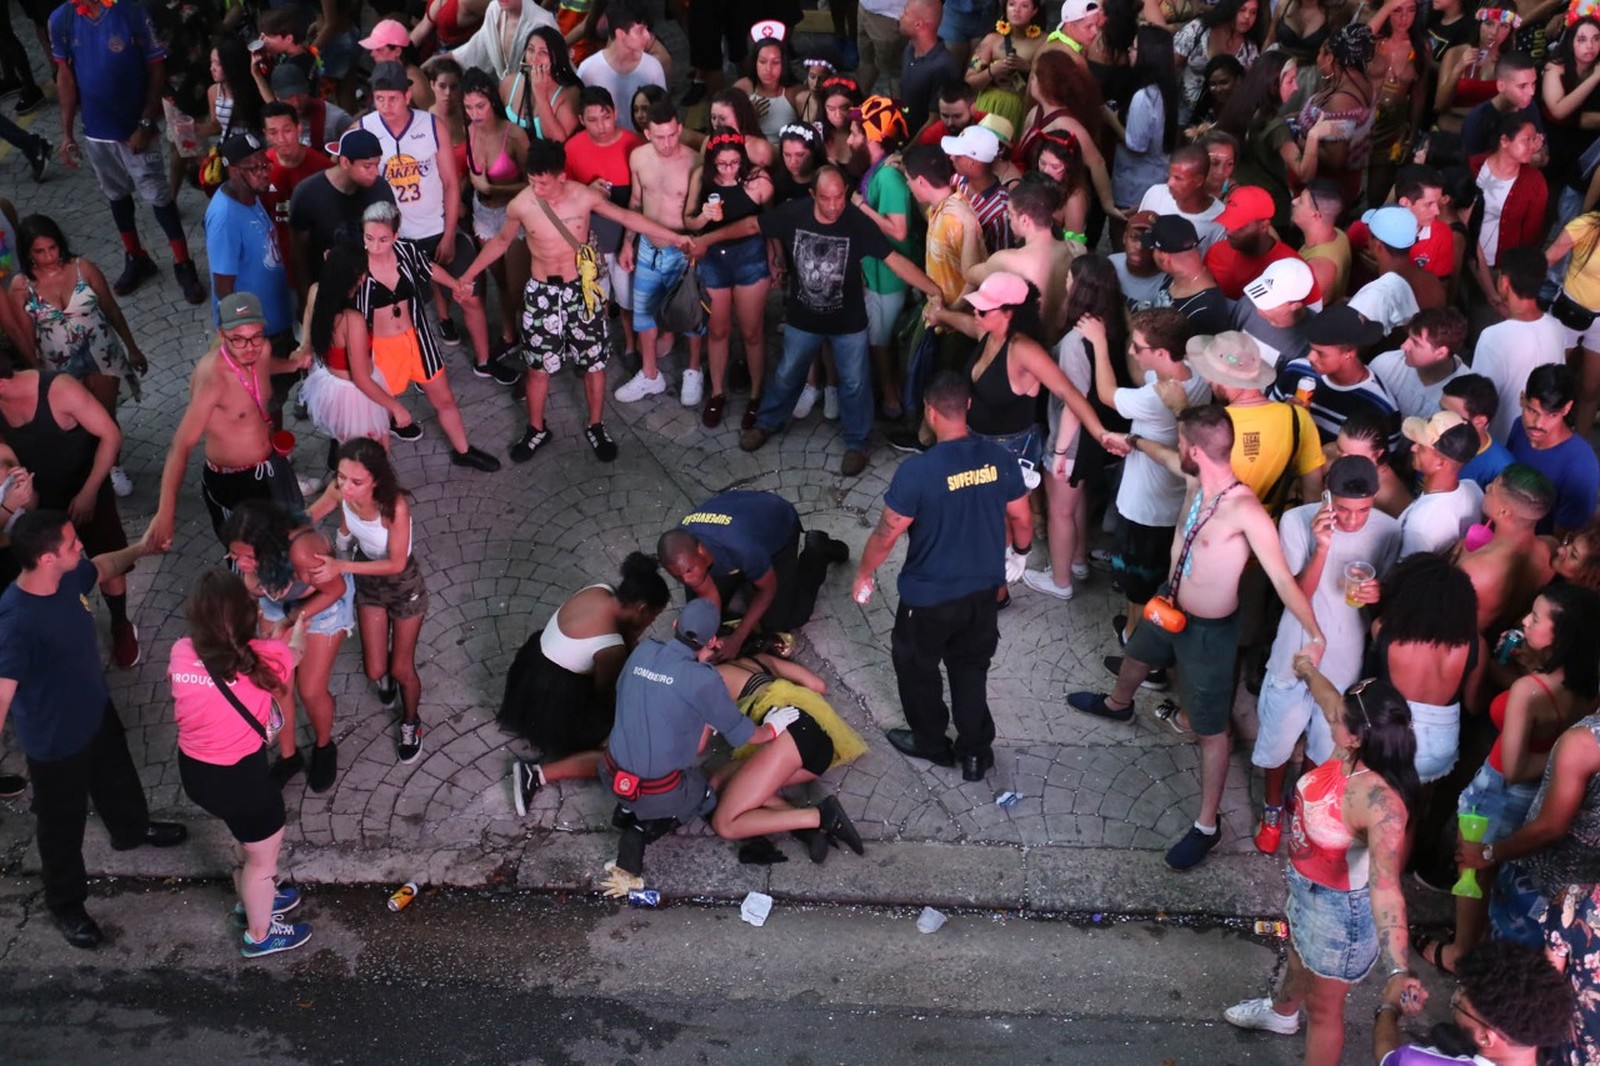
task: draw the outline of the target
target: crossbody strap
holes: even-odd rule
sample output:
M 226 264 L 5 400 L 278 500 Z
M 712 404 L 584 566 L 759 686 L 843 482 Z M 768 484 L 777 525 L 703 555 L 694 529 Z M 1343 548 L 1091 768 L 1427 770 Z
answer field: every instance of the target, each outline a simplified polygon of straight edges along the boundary
M 268 736 L 265 726 L 247 710 L 233 691 L 219 679 L 214 671 L 202 661 L 206 668 L 208 675 L 230 704 L 251 727 L 261 739 L 264 746 L 268 744 Z
M 1201 529 L 1214 515 L 1223 498 L 1230 491 L 1241 483 L 1237 479 L 1228 486 L 1221 490 L 1187 532 L 1169 583 L 1169 595 L 1174 605 L 1179 605 L 1179 590 L 1185 567 L 1189 557 L 1193 543 Z
M 536 197 L 535 201 L 560 234 L 576 253 L 583 247 L 554 212 L 547 201 Z

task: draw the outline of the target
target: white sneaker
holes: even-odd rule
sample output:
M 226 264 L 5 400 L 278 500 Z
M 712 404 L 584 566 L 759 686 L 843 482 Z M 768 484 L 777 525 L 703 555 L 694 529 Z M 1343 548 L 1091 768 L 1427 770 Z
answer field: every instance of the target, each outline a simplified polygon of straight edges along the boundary
M 837 386 L 826 386 L 823 390 L 823 410 L 825 420 L 836 421 L 840 419 L 839 390 Z
M 800 394 L 792 413 L 793 419 L 797 421 L 806 419 L 814 408 L 820 392 L 814 385 L 806 384 Z
M 1026 586 L 1034 590 L 1061 600 L 1071 600 L 1075 594 L 1072 586 L 1060 586 L 1054 582 L 1051 570 L 1027 570 L 1023 576 L 1023 581 Z
M 134 486 L 130 477 L 121 466 L 117 465 L 111 469 L 109 477 L 115 496 L 123 498 L 128 497 L 133 491 Z
M 680 399 L 683 406 L 691 408 L 698 408 L 702 403 L 704 396 L 704 374 L 699 370 L 690 368 L 683 371 L 680 387 Z
M 622 403 L 633 403 L 650 396 L 659 395 L 665 392 L 667 387 L 664 377 L 659 373 L 653 378 L 647 377 L 642 369 L 616 391 L 613 398 Z
M 1291 1016 L 1284 1016 L 1273 1010 L 1271 998 L 1258 998 L 1244 1001 L 1226 1009 L 1223 1015 L 1226 1021 L 1238 1028 L 1267 1031 L 1283 1035 L 1293 1035 L 1300 1030 L 1300 1018 L 1298 1012 Z

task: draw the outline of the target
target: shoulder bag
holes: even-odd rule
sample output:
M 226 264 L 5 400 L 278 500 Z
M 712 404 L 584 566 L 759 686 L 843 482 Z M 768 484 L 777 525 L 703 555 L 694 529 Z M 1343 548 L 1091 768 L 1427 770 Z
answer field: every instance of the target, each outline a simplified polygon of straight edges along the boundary
M 213 670 L 202 662 L 213 682 L 229 703 L 251 727 L 262 740 L 264 746 L 269 746 L 276 738 L 283 725 L 283 716 L 276 699 L 272 700 L 268 724 L 265 725 L 247 710 L 233 691 L 219 679 Z

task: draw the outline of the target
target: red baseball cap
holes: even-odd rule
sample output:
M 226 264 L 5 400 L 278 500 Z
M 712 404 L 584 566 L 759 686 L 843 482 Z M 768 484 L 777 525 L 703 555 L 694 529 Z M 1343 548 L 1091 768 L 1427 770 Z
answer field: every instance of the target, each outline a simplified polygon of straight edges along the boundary
M 1236 186 L 1226 197 L 1224 210 L 1214 221 L 1226 230 L 1231 231 L 1255 221 L 1270 221 L 1276 213 L 1276 206 L 1270 194 L 1262 188 L 1253 186 Z

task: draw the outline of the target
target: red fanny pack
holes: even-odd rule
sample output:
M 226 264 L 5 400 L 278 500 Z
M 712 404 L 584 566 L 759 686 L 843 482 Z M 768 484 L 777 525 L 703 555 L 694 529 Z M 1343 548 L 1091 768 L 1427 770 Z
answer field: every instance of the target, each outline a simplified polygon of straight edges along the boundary
M 682 772 L 677 770 L 658 778 L 643 778 L 620 768 L 608 753 L 604 757 L 605 767 L 611 778 L 611 787 L 614 794 L 625 800 L 635 800 L 641 795 L 652 795 L 668 793 L 678 787 L 682 780 Z

